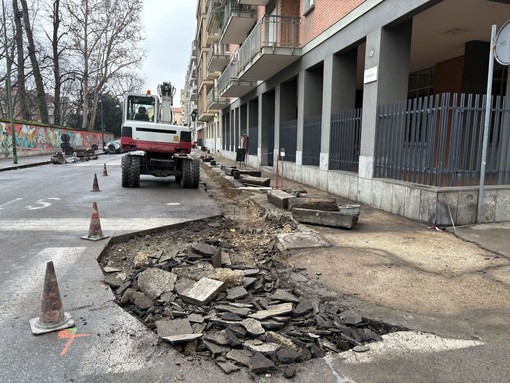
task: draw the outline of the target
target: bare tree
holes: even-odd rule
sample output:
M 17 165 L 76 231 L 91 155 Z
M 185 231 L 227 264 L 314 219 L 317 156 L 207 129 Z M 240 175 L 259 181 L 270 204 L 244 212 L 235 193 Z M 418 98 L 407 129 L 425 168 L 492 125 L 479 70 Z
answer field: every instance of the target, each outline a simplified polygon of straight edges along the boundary
M 141 19 L 142 0 L 67 0 L 66 5 L 66 10 L 69 15 L 68 29 L 73 48 L 81 65 L 77 70 L 80 74 L 83 102 L 80 110 L 83 116 L 82 127 L 86 129 L 92 129 L 100 96 L 105 84 L 117 74 L 128 68 L 139 66 L 144 54 L 137 44 L 142 40 Z
M 37 98 L 37 102 L 41 123 L 49 123 L 48 108 L 47 109 L 46 95 L 44 87 L 44 83 L 36 53 L 36 48 L 32 26 L 30 22 L 29 10 L 26 0 L 20 0 L 22 8 L 23 17 L 26 37 L 27 37 L 28 47 L 28 52 L 32 68 L 33 75 L 36 88 Z
M 62 124 L 62 116 L 61 95 L 62 79 L 60 67 L 60 56 L 65 48 L 60 45 L 63 34 L 59 34 L 59 30 L 61 21 L 60 16 L 60 0 L 54 0 L 51 14 L 52 24 L 52 36 L 51 40 L 52 50 L 53 72 L 54 90 L 54 102 L 53 119 L 54 123 L 59 125 Z
M 23 12 L 20 11 L 17 0 L 12 0 L 13 12 L 15 27 L 15 31 L 14 40 L 16 45 L 17 57 L 16 65 L 17 67 L 17 79 L 16 84 L 17 88 L 16 97 L 18 101 L 20 117 L 24 120 L 28 120 L 31 118 L 26 89 L 25 74 L 25 60 L 23 38 L 23 30 L 22 26 Z
M 141 92 L 144 83 L 144 79 L 138 73 L 134 72 L 120 72 L 112 76 L 108 83 L 111 94 L 117 97 L 122 97 L 126 93 L 130 93 Z

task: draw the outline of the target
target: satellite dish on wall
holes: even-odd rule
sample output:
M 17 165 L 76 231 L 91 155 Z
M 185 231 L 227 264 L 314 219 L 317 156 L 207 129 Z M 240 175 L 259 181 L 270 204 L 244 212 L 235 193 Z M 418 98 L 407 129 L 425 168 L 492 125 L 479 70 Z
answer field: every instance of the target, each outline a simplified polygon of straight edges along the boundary
M 494 51 L 495 59 L 502 65 L 506 65 L 506 66 L 510 65 L 510 19 L 502 26 L 498 33 L 496 37 L 495 47 Z

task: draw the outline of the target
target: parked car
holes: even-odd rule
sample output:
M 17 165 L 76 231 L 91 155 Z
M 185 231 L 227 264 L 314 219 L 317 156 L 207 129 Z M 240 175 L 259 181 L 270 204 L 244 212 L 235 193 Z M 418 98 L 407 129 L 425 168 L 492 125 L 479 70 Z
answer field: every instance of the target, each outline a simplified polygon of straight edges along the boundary
M 120 140 L 115 140 L 113 141 L 107 142 L 104 147 L 104 152 L 108 154 L 117 154 L 121 153 L 121 149 Z

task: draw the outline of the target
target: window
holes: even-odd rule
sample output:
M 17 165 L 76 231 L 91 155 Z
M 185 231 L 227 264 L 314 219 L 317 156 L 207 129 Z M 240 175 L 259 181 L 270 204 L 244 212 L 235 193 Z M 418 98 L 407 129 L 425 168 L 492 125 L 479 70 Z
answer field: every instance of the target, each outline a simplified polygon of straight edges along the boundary
M 315 0 L 304 0 L 304 15 L 308 14 L 315 6 Z
M 425 69 L 409 74 L 408 98 L 412 98 L 423 97 L 428 96 L 434 94 L 435 74 L 435 67 Z

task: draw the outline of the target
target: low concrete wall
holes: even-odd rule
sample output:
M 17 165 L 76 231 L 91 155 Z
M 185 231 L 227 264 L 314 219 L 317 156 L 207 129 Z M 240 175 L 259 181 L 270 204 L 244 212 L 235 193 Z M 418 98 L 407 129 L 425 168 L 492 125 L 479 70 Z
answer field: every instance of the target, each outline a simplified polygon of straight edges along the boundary
M 20 157 L 52 153 L 60 150 L 61 138 L 62 134 L 68 134 L 71 140 L 70 145 L 74 148 L 91 148 L 94 144 L 102 148 L 102 132 L 77 130 L 63 127 L 51 126 L 29 123 L 15 122 L 14 129 L 16 133 L 17 151 L 17 155 Z M 4 120 L 0 120 L 0 156 L 7 158 L 12 156 L 12 147 L 10 146 L 12 142 L 11 128 L 10 123 Z M 112 141 L 114 138 L 113 134 L 105 131 L 104 136 L 105 142 Z
M 438 188 L 387 179 L 362 179 L 355 173 L 340 171 L 321 171 L 318 167 L 308 166 L 298 166 L 293 162 L 285 162 L 283 166 L 283 173 L 284 177 L 345 198 L 368 205 L 381 210 L 405 217 L 409 219 L 434 225 L 441 225 L 452 226 L 452 219 L 455 225 L 464 225 L 476 223 L 478 192 L 478 187 L 460 187 Z M 485 186 L 481 223 L 503 222 L 510 221 L 510 185 L 503 186 Z M 260 169 L 260 160 L 255 156 L 248 156 L 248 165 L 254 168 Z M 235 152 L 222 151 L 222 155 L 227 158 L 235 160 Z M 274 168 L 264 167 L 265 171 L 275 172 Z M 280 163 L 279 173 L 282 168 Z

